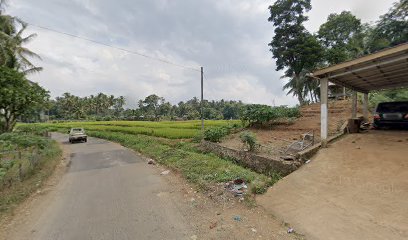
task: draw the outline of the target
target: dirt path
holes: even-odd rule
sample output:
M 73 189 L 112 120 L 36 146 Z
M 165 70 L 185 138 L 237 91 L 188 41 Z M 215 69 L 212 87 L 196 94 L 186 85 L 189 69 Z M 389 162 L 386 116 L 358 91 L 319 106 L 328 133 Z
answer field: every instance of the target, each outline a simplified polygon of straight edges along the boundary
M 388 239 L 397 240 L 408 239 L 408 147 L 408 131 L 371 131 L 366 133 L 348 135 L 319 152 L 310 163 L 286 177 L 269 189 L 267 193 L 257 199 L 260 204 L 265 207 L 267 211 L 292 224 L 294 228 L 305 234 L 309 239 L 334 240 L 340 239 L 357 240 L 361 239 L 380 240 Z
M 302 239 L 301 236 L 286 233 L 286 227 L 258 207 L 248 208 L 235 201 L 228 201 L 220 204 L 213 201 L 203 194 L 198 193 L 173 172 L 168 175 L 161 176 L 162 167 L 147 165 L 145 160 L 139 155 L 117 144 L 100 139 L 90 138 L 87 143 L 70 144 L 66 143 L 67 136 L 60 134 L 53 134 L 54 138 L 62 143 L 71 163 L 66 173 L 61 176 L 60 181 L 56 180 L 21 206 L 10 221 L 0 229 L 0 239 L 15 240 L 25 239 L 36 240 L 119 239 L 280 239 Z M 240 220 L 233 220 L 238 215 Z

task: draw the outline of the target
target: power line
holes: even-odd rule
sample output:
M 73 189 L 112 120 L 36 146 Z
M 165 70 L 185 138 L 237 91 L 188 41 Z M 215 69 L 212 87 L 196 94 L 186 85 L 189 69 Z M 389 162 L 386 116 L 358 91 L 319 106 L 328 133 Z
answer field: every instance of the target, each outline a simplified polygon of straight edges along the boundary
M 200 72 L 200 70 L 197 66 L 197 68 L 176 63 L 169 61 L 168 60 L 154 57 L 132 50 L 127 49 L 120 47 L 118 47 L 108 44 L 95 40 L 76 35 L 69 33 L 64 32 L 46 27 L 38 25 L 32 24 L 28 24 L 31 26 L 46 30 L 60 34 L 83 40 L 108 47 L 118 50 L 137 55 L 150 59 L 157 61 L 158 61 L 171 65 Z

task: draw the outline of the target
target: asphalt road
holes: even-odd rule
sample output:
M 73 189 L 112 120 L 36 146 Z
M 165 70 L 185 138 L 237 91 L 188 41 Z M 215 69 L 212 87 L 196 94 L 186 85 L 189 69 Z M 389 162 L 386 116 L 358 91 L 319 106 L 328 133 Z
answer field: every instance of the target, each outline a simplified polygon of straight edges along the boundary
M 42 203 L 41 212 L 31 212 L 25 223 L 25 228 L 15 234 L 11 239 L 56 240 L 86 240 L 165 239 L 189 239 L 192 234 L 187 221 L 178 210 L 180 206 L 169 194 L 171 187 L 158 170 L 149 165 L 135 153 L 117 144 L 99 139 L 89 138 L 87 143 L 68 144 L 66 135 L 53 133 L 53 138 L 63 143 L 70 153 L 71 164 L 69 169 L 52 192 Z

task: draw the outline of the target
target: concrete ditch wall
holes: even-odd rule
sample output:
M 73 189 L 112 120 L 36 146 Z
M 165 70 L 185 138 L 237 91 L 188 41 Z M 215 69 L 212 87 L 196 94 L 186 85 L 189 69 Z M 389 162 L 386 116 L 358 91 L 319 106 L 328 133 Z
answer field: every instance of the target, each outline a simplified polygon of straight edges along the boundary
M 254 154 L 250 152 L 236 150 L 225 147 L 218 144 L 206 141 L 202 141 L 200 145 L 201 150 L 205 152 L 212 152 L 221 157 L 230 159 L 237 163 L 237 164 L 247 168 L 249 168 L 256 172 L 264 174 L 269 176 L 274 173 L 279 173 L 282 177 L 287 175 L 294 171 L 300 167 L 301 163 L 297 161 L 287 161 L 278 159 L 268 158 Z

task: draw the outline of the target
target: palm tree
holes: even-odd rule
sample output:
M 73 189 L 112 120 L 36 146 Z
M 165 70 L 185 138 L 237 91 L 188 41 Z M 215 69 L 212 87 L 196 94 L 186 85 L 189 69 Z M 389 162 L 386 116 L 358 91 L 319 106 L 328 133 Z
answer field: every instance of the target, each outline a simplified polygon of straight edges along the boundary
M 42 70 L 42 68 L 34 66 L 28 59 L 30 57 L 41 59 L 40 56 L 28 49 L 23 46 L 33 40 L 36 36 L 36 34 L 30 34 L 29 36 L 23 37 L 23 33 L 26 29 L 28 25 L 24 22 L 18 18 L 7 15 L 2 15 L 2 9 L 4 9 L 5 4 L 5 0 L 0 0 L 0 65 L 15 69 L 26 74 L 37 72 Z
M 289 92 L 288 90 L 287 95 L 292 94 L 292 95 L 297 97 L 300 105 L 304 105 L 305 103 L 305 98 L 307 93 L 305 93 L 305 79 L 303 75 L 301 74 L 298 76 L 294 75 L 290 77 L 288 82 L 283 86 L 283 90 L 285 90 L 289 89 Z M 280 78 L 286 78 L 289 76 L 283 76 Z

